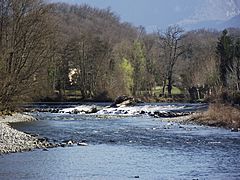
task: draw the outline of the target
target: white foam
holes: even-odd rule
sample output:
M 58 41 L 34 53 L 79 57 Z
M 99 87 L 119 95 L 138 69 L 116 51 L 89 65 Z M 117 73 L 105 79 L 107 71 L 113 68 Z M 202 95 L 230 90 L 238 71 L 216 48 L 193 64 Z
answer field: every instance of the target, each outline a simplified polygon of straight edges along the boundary
M 91 113 L 94 108 L 95 110 L 95 108 L 99 111 L 94 114 L 101 115 L 137 115 L 141 113 L 147 114 L 146 113 L 162 112 L 162 113 L 173 110 L 179 110 L 184 109 L 185 106 L 167 105 L 150 105 L 140 106 L 122 107 L 116 107 L 118 108 L 110 107 L 101 107 L 93 105 L 83 105 L 72 108 L 67 108 L 60 111 L 62 113 L 72 113 L 77 112 L 78 114 Z
M 183 106 L 178 106 L 172 105 L 160 106 L 154 105 L 156 106 L 150 105 L 147 105 L 143 106 L 138 106 L 128 107 L 110 108 L 104 108 L 96 113 L 99 114 L 108 114 L 112 115 L 116 114 L 121 115 L 121 114 L 136 115 L 142 113 L 140 112 L 149 113 L 153 113 L 157 111 L 160 112 L 164 112 L 172 110 L 177 110 L 182 109 L 185 107 Z
M 60 110 L 60 113 L 69 113 L 78 112 L 78 114 L 93 112 L 92 111 L 94 108 L 98 108 L 94 105 L 82 105 L 80 106 L 79 106 L 71 108 L 67 108 Z

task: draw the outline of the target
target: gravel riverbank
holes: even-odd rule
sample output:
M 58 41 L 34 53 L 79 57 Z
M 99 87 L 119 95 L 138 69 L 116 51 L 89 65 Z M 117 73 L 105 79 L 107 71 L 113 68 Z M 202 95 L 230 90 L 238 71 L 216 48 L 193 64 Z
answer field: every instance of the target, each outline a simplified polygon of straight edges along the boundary
M 36 148 L 43 148 L 50 147 L 49 143 L 45 141 L 39 141 L 39 139 L 30 135 L 12 128 L 8 123 L 21 122 L 27 122 L 37 120 L 31 116 L 23 114 L 17 113 L 10 116 L 0 116 L 0 154 L 11 153 L 26 151 L 28 151 L 32 150 Z

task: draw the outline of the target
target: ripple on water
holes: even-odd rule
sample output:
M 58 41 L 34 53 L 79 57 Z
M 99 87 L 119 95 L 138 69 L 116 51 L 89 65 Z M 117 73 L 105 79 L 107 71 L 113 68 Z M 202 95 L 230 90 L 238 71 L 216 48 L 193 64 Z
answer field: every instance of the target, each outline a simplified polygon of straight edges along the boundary
M 235 179 L 240 176 L 239 170 L 240 168 L 239 164 L 240 160 L 239 154 L 240 146 L 240 133 L 232 133 L 226 129 L 187 125 L 180 125 L 176 123 L 168 124 L 169 128 L 165 129 L 168 122 L 162 122 L 152 118 L 138 117 L 136 118 L 130 117 L 103 119 L 92 116 L 76 115 L 63 115 L 56 118 L 51 114 L 45 113 L 38 116 L 39 121 L 35 122 L 18 124 L 12 125 L 18 129 L 33 133 L 59 141 L 68 140 L 70 139 L 79 142 L 84 139 L 90 146 L 84 147 L 60 148 L 50 150 L 47 152 L 37 151 L 30 153 L 16 154 L 0 158 L 0 179 L 4 179 L 4 173 L 8 172 L 13 179 L 18 176 L 11 170 L 17 167 L 17 171 L 21 173 L 18 177 L 29 177 L 28 172 L 33 178 L 42 173 L 44 178 L 59 177 L 59 173 L 63 179 L 71 178 L 90 179 L 127 179 L 136 175 L 143 179 L 191 179 L 195 178 L 202 179 Z M 16 166 L 20 161 L 23 166 Z

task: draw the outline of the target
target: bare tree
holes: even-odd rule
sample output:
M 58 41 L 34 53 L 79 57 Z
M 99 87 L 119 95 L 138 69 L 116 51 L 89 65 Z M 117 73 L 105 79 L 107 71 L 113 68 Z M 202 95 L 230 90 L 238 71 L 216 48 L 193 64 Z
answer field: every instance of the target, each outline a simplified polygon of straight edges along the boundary
M 13 99 L 17 98 L 18 99 L 28 91 L 30 87 L 37 79 L 36 75 L 38 71 L 49 57 L 49 51 L 51 47 L 50 39 L 52 32 L 47 21 L 49 8 L 40 0 L 24 0 L 20 1 L 14 0 L 1 0 L 0 7 L 0 22 L 1 26 L 0 31 L 0 71 L 1 75 L 0 80 L 0 103 L 4 109 L 11 107 Z
M 237 91 L 240 91 L 240 38 L 238 38 L 235 44 L 235 53 L 234 53 L 236 61 L 236 66 L 235 64 L 236 68 L 236 72 L 237 84 L 236 82 L 237 86 Z
M 159 31 L 158 30 L 159 39 L 161 46 L 164 52 L 164 60 L 165 65 L 164 74 L 164 80 L 163 89 L 165 89 L 165 86 L 167 82 L 167 84 L 168 96 L 171 97 L 172 95 L 173 78 L 174 68 L 175 65 L 180 56 L 186 52 L 186 46 L 183 44 L 181 42 L 184 36 L 184 30 L 178 26 L 176 25 L 174 26 L 169 26 L 165 32 L 163 33 L 162 33 Z

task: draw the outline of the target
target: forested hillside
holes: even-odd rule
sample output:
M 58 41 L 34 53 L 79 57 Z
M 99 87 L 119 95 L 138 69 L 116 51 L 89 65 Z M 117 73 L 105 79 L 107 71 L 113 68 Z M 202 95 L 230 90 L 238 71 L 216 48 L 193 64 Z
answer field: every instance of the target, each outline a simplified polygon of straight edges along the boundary
M 121 21 L 119 17 L 109 9 L 100 9 L 91 7 L 87 5 L 71 5 L 59 3 L 55 4 L 46 4 L 40 0 L 24 0 L 20 2 L 15 0 L 2 0 L 0 6 L 0 97 L 1 109 L 11 109 L 16 103 L 23 102 L 50 100 L 60 101 L 69 100 L 99 100 L 103 101 L 113 99 L 117 96 L 125 94 L 157 100 L 167 97 L 172 98 L 176 96 L 190 100 L 207 99 L 215 99 L 220 96 L 225 101 L 236 101 L 240 86 L 240 39 L 240 29 L 230 29 L 220 32 L 213 30 L 199 30 L 187 32 L 179 26 L 171 26 L 164 30 L 160 27 L 153 33 L 147 33 L 143 27 L 135 27 L 129 23 Z M 177 89 L 178 93 L 173 92 Z

